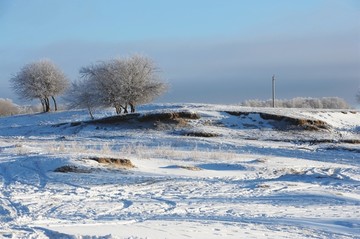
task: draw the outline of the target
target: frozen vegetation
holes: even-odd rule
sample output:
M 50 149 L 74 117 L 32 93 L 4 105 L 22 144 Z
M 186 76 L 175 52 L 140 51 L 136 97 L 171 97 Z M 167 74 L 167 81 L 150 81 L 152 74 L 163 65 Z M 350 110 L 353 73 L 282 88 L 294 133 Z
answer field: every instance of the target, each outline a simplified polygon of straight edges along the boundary
M 254 108 L 226 105 L 174 104 L 139 106 L 138 113 L 113 116 L 113 109 L 94 111 L 95 121 L 90 120 L 87 112 L 81 110 L 0 117 L 0 237 L 5 238 L 360 238 L 360 169 L 359 152 L 360 112 L 350 110 L 327 110 Z
M 348 103 L 344 99 L 337 97 L 310 98 L 302 97 L 299 97 L 291 99 L 277 99 L 275 103 L 277 107 L 288 108 L 299 108 L 332 109 L 349 109 L 350 107 Z M 240 105 L 251 107 L 272 107 L 272 100 L 265 100 L 267 101 L 259 100 L 246 100 Z
M 12 100 L 8 99 L 6 99 L 0 98 L 0 117 L 3 116 L 19 114 L 20 112 L 20 107 L 12 102 Z

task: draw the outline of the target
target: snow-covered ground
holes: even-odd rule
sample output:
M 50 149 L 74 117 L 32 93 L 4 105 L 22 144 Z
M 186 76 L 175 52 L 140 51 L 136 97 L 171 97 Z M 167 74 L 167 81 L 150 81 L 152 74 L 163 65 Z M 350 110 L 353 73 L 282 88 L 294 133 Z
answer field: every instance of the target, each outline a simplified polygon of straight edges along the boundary
M 106 124 L 74 123 L 89 120 L 87 112 L 82 110 L 43 114 L 25 115 L 0 118 L 0 238 L 360 238 L 360 113 L 356 111 L 252 108 L 224 105 L 184 104 L 146 105 L 139 110 L 141 114 L 153 112 L 193 112 L 201 115 L 200 119 L 192 119 L 173 124 L 167 122 Z M 303 119 L 324 121 L 327 127 L 319 130 L 312 130 L 289 127 L 286 122 L 265 118 L 262 114 L 276 115 Z M 106 157 L 129 159 L 136 167 L 127 169 L 101 164 L 89 158 Z M 54 171 L 63 166 L 69 166 L 79 171 L 66 173 Z M 112 115 L 112 109 L 97 112 L 96 118 Z

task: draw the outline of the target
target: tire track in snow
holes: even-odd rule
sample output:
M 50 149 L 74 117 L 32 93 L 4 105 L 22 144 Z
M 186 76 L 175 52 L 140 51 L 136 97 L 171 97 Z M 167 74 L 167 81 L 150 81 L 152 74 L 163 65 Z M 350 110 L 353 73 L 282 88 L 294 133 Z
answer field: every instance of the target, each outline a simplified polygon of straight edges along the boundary
M 11 174 L 8 169 L 8 166 L 4 165 L 4 163 L 1 163 L 0 166 L 0 175 L 2 176 L 3 180 L 2 179 L 3 183 L 3 186 L 5 189 L 10 185 L 12 180 L 11 181 L 12 177 Z
M 5 191 L 1 193 L 0 198 L 0 217 L 2 222 L 11 222 L 24 215 L 28 215 L 29 213 L 29 209 L 25 206 L 18 202 L 16 202 L 11 198 L 10 193 Z
M 35 186 L 42 189 L 45 188 L 49 179 L 44 171 L 40 166 L 38 161 L 34 161 L 31 166 L 27 165 L 25 165 L 22 161 L 20 164 L 21 167 L 29 170 L 35 174 L 33 175 L 36 175 L 38 179 L 38 185 L 34 184 L 33 186 Z M 33 166 L 35 167 L 32 167 Z
M 10 164 L 11 165 L 15 163 L 11 161 L 9 164 L 1 163 L 0 166 L 0 175 L 2 176 L 3 180 L 3 184 L 1 188 L 0 195 L 0 217 L 2 222 L 10 222 L 14 220 L 20 216 L 28 214 L 29 212 L 28 208 L 20 203 L 13 200 L 11 194 L 14 191 L 10 187 L 14 180 L 14 176 L 12 174 L 9 165 Z
M 178 204 L 174 201 L 162 198 L 154 197 L 152 197 L 150 198 L 159 202 L 165 203 L 165 204 L 169 207 L 165 209 L 165 212 L 169 212 L 175 209 L 177 205 Z

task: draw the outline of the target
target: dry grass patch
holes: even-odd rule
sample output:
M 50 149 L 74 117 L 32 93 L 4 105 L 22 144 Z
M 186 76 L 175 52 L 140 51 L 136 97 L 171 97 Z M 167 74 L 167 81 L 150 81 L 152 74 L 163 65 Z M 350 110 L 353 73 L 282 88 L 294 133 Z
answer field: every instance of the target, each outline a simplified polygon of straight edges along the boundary
M 79 166 L 70 165 L 66 165 L 55 169 L 54 172 L 67 173 L 89 173 L 92 171 L 89 169 L 83 168 L 77 167 Z
M 184 112 L 172 112 L 156 113 L 152 113 L 143 115 L 138 118 L 138 121 L 142 123 L 149 123 L 157 129 L 160 130 L 169 130 L 174 128 L 174 127 L 178 128 L 185 127 L 188 125 L 188 120 L 200 119 L 200 115 L 196 113 L 183 111 Z
M 297 118 L 283 115 L 273 114 L 261 112 L 236 112 L 226 111 L 226 113 L 227 113 L 234 116 L 246 116 L 250 114 L 259 114 L 260 117 L 265 120 L 271 120 L 273 125 L 278 129 L 283 130 L 293 129 L 304 130 L 316 131 L 324 129 L 328 129 L 332 127 L 325 122 L 320 120 L 312 119 Z
M 254 160 L 256 161 L 254 162 L 263 163 L 267 162 L 267 159 L 265 158 L 259 158 Z
M 133 123 L 131 124 L 138 123 L 150 123 L 152 124 L 160 122 L 163 123 L 175 124 L 184 123 L 184 121 L 192 119 L 200 119 L 200 115 L 196 113 L 192 112 L 182 111 L 184 112 L 171 112 L 155 113 L 141 114 L 137 113 L 122 115 L 118 115 L 90 121 L 86 121 L 85 123 L 92 124 L 114 124 Z
M 191 166 L 177 165 L 178 168 L 179 166 L 179 168 L 188 170 L 193 171 L 198 171 L 202 170 L 202 169 L 196 166 Z
M 104 164 L 108 166 L 119 168 L 129 169 L 135 167 L 129 159 L 116 158 L 104 157 L 90 157 L 89 160 L 93 160 L 101 164 Z
M 308 171 L 307 169 L 303 169 L 287 168 L 280 168 L 282 169 L 277 169 L 272 172 L 276 175 L 305 175 Z
M 270 188 L 270 185 L 264 184 L 259 184 L 255 187 L 260 188 L 266 189 Z
M 192 112 L 182 111 L 184 112 L 170 112 L 147 114 L 141 116 L 137 119 L 141 122 L 162 122 L 177 123 L 179 119 L 200 119 L 200 115 L 196 113 Z
M 278 125 L 274 125 L 281 129 L 294 129 L 311 130 L 315 131 L 323 129 L 329 129 L 330 127 L 326 122 L 319 120 L 311 119 L 297 118 L 286 116 L 273 114 L 263 113 L 259 113 L 259 114 L 262 119 L 269 120 L 273 120 L 281 123 Z
M 184 132 L 183 134 L 184 136 L 199 137 L 216 137 L 220 136 L 219 134 L 210 132 L 209 132 L 194 131 L 190 132 Z
M 162 168 L 173 169 L 183 169 L 193 171 L 201 171 L 202 169 L 196 166 L 186 165 L 172 165 L 168 166 Z
M 133 114 L 118 115 L 107 117 L 106 117 L 99 119 L 88 121 L 86 121 L 86 123 L 91 124 L 111 124 L 126 123 L 133 122 L 133 121 L 138 119 L 140 115 L 141 114 L 135 113 L 131 113 Z
M 360 144 L 360 139 L 344 139 L 340 140 L 340 142 L 350 144 Z

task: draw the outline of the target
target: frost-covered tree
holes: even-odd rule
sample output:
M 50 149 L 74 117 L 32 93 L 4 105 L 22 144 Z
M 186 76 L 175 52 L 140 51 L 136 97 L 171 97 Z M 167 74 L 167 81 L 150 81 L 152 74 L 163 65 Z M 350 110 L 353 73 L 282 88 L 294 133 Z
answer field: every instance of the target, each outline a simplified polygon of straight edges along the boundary
M 81 68 L 80 73 L 83 78 L 84 78 L 98 90 L 95 91 L 99 94 L 97 98 L 100 103 L 104 106 L 110 106 L 115 108 L 117 114 L 120 114 L 123 108 L 124 113 L 128 113 L 128 106 L 130 106 L 131 112 L 135 112 L 135 107 L 140 104 L 149 103 L 164 92 L 167 88 L 166 84 L 162 81 L 157 73 L 157 69 L 152 60 L 146 57 L 138 55 L 135 55 L 128 58 L 118 58 Z
M 46 112 L 50 111 L 50 99 L 51 97 L 54 103 L 55 111 L 57 110 L 57 105 L 55 97 L 56 96 L 61 94 L 65 91 L 69 84 L 69 82 L 67 78 L 62 71 L 55 66 L 50 60 L 41 60 L 36 62 L 30 63 L 24 66 L 16 75 L 11 78 L 11 84 L 13 89 L 21 98 L 29 100 L 35 99 L 39 99 L 43 107 L 43 111 Z
M 98 97 L 99 95 L 96 88 L 95 87 L 89 80 L 85 79 L 80 79 L 80 80 L 73 82 L 70 87 L 66 94 L 65 99 L 66 100 L 70 103 L 69 107 L 72 108 L 85 108 L 87 109 L 89 113 L 91 118 L 94 119 L 93 113 L 93 109 L 97 107 L 101 106 L 101 102 L 100 102 Z
M 4 99 L 0 98 L 0 116 L 12 115 L 20 113 L 20 109 L 18 105 L 14 104 L 10 99 Z
M 106 107 L 114 107 L 117 114 L 121 113 L 122 108 L 124 108 L 123 103 L 121 96 L 121 86 L 120 88 L 121 80 L 121 75 L 119 74 L 120 68 L 122 68 L 121 64 L 114 64 L 118 62 L 112 62 L 102 62 L 85 67 L 81 68 L 80 73 L 82 78 L 86 80 L 87 84 L 93 86 L 93 92 L 96 96 L 96 99 L 99 105 Z
M 154 63 L 151 59 L 144 56 L 139 55 L 135 55 L 128 58 L 124 59 L 124 69 L 123 69 L 121 86 L 122 92 L 122 97 L 124 101 L 125 105 L 129 105 L 131 109 L 131 112 L 135 112 L 135 107 L 138 105 L 148 103 L 155 99 L 167 90 L 167 85 L 162 81 L 158 74 L 158 70 Z

